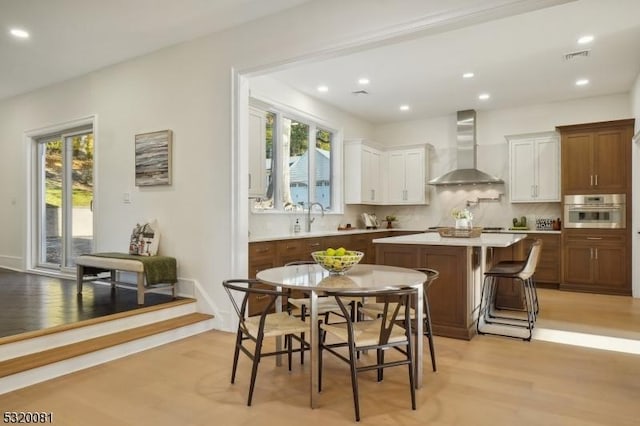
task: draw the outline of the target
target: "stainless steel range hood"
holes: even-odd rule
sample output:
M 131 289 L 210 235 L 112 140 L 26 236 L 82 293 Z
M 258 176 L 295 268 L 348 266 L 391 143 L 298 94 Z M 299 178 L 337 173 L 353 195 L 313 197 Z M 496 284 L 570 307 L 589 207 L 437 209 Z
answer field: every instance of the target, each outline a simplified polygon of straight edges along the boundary
M 476 168 L 476 114 L 475 110 L 457 111 L 457 162 L 458 168 L 443 175 L 433 179 L 427 183 L 437 186 L 442 185 L 486 184 L 504 184 L 504 180 L 481 171 Z

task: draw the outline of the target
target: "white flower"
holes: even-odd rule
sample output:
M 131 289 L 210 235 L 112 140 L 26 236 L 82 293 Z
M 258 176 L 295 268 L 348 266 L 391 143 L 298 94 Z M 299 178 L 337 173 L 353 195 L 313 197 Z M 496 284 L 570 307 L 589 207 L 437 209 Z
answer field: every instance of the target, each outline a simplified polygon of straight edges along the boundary
M 461 209 L 463 210 L 456 208 L 452 209 L 451 214 L 454 219 L 463 219 L 472 220 L 473 216 L 471 212 L 467 209 Z

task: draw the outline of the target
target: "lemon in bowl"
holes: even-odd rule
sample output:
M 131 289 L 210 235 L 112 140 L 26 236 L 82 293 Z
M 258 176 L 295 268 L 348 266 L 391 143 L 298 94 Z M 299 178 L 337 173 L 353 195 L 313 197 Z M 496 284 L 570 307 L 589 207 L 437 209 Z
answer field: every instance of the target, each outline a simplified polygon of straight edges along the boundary
M 330 248 L 325 250 L 312 252 L 311 254 L 314 261 L 332 274 L 343 274 L 360 261 L 364 255 L 363 252 L 347 250 L 341 247 L 337 249 Z

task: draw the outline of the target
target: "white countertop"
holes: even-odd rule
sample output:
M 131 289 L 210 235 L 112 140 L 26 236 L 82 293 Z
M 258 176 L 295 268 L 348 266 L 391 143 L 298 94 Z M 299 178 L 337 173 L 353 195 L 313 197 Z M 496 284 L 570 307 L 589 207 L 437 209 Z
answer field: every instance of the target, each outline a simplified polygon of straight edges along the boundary
M 461 238 L 441 237 L 437 232 L 430 232 L 418 234 L 374 239 L 372 243 L 389 244 L 426 245 L 455 246 L 480 247 L 508 247 L 527 237 L 527 233 L 483 233 L 480 237 L 474 238 Z

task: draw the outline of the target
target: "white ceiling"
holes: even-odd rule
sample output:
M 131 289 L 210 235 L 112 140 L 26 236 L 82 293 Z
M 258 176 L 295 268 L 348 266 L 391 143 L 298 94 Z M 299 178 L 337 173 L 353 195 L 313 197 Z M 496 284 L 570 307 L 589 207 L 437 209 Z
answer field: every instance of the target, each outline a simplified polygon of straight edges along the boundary
M 297 66 L 270 75 L 301 91 L 374 123 L 382 123 L 446 115 L 462 109 L 499 109 L 610 94 L 628 92 L 640 71 L 640 0 L 580 0 L 557 6 L 361 52 L 320 62 Z M 564 53 L 591 48 L 590 56 L 564 61 Z M 590 45 L 578 45 L 577 38 L 590 33 L 596 38 Z M 580 78 L 589 78 L 590 84 L 578 88 L 574 82 Z M 370 79 L 369 86 L 358 86 L 357 81 L 362 76 Z M 492 96 L 488 101 L 478 101 L 478 94 L 487 92 Z M 461 75 L 469 70 L 475 73 L 474 79 L 464 80 Z M 329 86 L 329 92 L 319 93 L 316 89 L 319 84 Z M 353 95 L 352 90 L 366 89 L 370 95 Z M 399 111 L 400 104 L 408 104 L 412 108 L 407 112 Z
M 605 94 L 628 92 L 640 70 L 640 0 L 578 0 L 557 6 L 382 47 L 320 62 L 296 66 L 271 75 L 302 91 L 370 121 L 379 123 L 450 114 L 461 109 L 495 109 Z M 0 0 L 0 99 L 33 90 L 162 48 L 237 25 L 296 6 L 308 0 Z M 577 37 L 589 33 L 595 36 L 590 57 L 566 62 L 562 54 L 582 48 L 576 44 Z M 32 32 L 30 40 L 18 40 L 8 36 L 8 29 L 16 25 Z M 368 87 L 359 87 L 356 82 L 362 75 L 372 80 Z M 575 87 L 576 78 L 589 78 L 591 83 L 584 87 Z M 477 76 L 471 80 L 462 80 L 461 73 L 472 70 Z M 329 92 L 320 95 L 315 89 L 320 83 L 329 86 Z M 476 98 L 482 92 L 490 92 L 491 99 L 483 103 Z M 363 88 L 370 92 L 368 96 L 355 96 L 351 92 Z M 399 104 L 410 104 L 411 111 L 399 112 Z
M 8 97 L 72 78 L 121 61 L 188 40 L 219 31 L 298 5 L 310 0 L 55 0 L 0 0 L 0 100 Z M 8 30 L 13 27 L 22 27 L 32 34 L 29 40 L 19 40 L 11 37 Z

